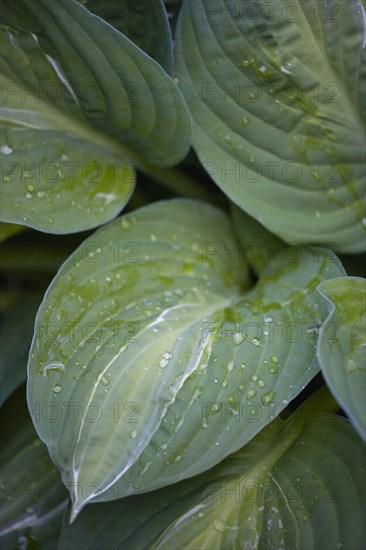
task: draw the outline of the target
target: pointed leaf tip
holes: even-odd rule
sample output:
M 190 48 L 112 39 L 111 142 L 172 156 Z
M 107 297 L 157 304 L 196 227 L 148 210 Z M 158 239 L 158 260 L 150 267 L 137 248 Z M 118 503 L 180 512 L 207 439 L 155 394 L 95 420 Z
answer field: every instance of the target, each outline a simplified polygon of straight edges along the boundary
M 324 321 L 328 312 L 317 305 L 316 285 L 324 279 L 345 274 L 335 256 L 327 250 L 303 249 L 297 263 L 289 261 L 284 253 L 270 261 L 255 287 L 248 292 L 247 267 L 241 256 L 225 253 L 237 249 L 229 217 L 220 210 L 199 201 L 176 199 L 151 204 L 103 227 L 80 246 L 57 274 L 39 311 L 36 334 L 30 355 L 28 393 L 31 408 L 36 402 L 51 403 L 76 402 L 73 421 L 65 417 L 52 424 L 43 419 L 35 425 L 67 483 L 77 483 L 78 493 L 74 495 L 73 519 L 88 501 L 112 500 L 131 494 L 131 485 L 139 492 L 146 492 L 204 471 L 247 442 L 286 407 L 318 372 L 314 346 L 316 327 Z M 49 345 L 42 336 L 42 328 L 58 323 L 61 316 L 65 321 L 60 337 Z M 91 245 L 100 252 L 92 273 L 85 252 Z M 94 327 L 100 339 L 87 335 L 84 327 Z M 91 481 L 99 488 L 85 500 L 87 487 L 91 487 Z M 292 332 L 294 316 L 301 327 L 301 334 Z M 68 330 L 75 327 L 73 340 Z

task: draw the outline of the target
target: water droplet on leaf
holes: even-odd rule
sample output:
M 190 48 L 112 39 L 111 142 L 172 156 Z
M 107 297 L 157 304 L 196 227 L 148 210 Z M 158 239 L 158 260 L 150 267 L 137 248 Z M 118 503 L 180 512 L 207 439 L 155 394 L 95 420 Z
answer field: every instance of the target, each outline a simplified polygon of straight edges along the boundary
M 222 532 L 225 530 L 225 523 L 220 519 L 215 519 L 214 524 L 214 526 L 215 530 L 221 533 Z
M 9 155 L 13 153 L 13 148 L 9 145 L 4 145 L 0 147 L 0 152 L 5 155 Z
M 63 372 L 65 371 L 65 367 L 63 363 L 59 362 L 53 362 L 43 367 L 42 372 L 43 376 L 49 377 L 50 372 L 54 371 L 59 372 Z
M 102 375 L 100 379 L 100 381 L 102 385 L 107 386 L 110 384 L 110 380 L 109 379 L 106 375 Z
M 257 393 L 256 390 L 252 389 L 248 391 L 246 395 L 247 400 L 249 400 L 255 397 Z
M 127 219 L 123 218 L 121 222 L 121 227 L 125 230 L 129 229 L 130 225 L 130 223 Z
M 275 397 L 276 393 L 272 391 L 269 392 L 262 396 L 261 400 L 263 404 L 263 405 L 267 405 L 271 403 Z

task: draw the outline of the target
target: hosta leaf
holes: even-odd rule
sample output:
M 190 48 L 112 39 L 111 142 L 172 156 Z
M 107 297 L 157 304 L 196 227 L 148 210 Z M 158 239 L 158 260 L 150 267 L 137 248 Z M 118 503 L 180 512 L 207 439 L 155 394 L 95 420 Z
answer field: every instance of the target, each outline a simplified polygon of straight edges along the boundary
M 365 279 L 354 277 L 336 278 L 322 283 L 317 289 L 327 303 L 330 312 L 328 317 L 321 329 L 317 352 L 319 362 L 324 376 L 330 389 L 341 406 L 349 416 L 354 426 L 361 436 L 366 440 L 366 358 L 365 353 L 366 339 L 365 335 L 366 317 L 366 283 Z
M 134 170 L 123 161 L 88 142 L 72 137 L 66 128 L 61 130 L 16 129 L 2 132 L 2 142 L 16 144 L 11 154 L 2 164 L 2 220 L 15 221 L 49 233 L 67 233 L 85 230 L 94 227 L 115 217 L 130 198 L 134 186 L 135 176 Z M 28 170 L 21 169 L 27 166 Z
M 364 185 L 365 163 L 365 80 L 366 70 L 364 40 L 366 17 L 362 0 L 283 0 L 272 3 L 265 0 L 195 0 L 184 0 L 178 25 L 175 69 L 195 123 L 193 143 L 201 162 L 217 184 L 233 201 L 271 231 L 287 242 L 326 244 L 340 251 L 357 252 L 365 249 Z
M 66 513 L 60 540 L 59 550 L 70 550 L 73 541 L 78 540 L 78 547 L 87 550 L 131 548 L 135 550 L 153 548 L 221 549 L 226 548 L 260 548 L 317 550 L 321 548 L 362 548 L 364 539 L 362 516 L 365 500 L 365 479 L 363 473 L 364 452 L 361 442 L 346 420 L 338 416 L 319 414 L 319 408 L 312 400 L 286 422 L 277 419 L 256 436 L 254 440 L 210 471 L 175 485 L 141 496 L 134 496 L 109 503 L 88 506 L 71 526 L 68 522 Z
M 124 495 L 133 481 L 140 492 L 148 491 L 196 474 L 212 466 L 249 440 L 284 408 L 319 371 L 315 357 L 315 332 L 327 313 L 318 307 L 316 287 L 321 281 L 345 273 L 332 253 L 318 249 L 301 250 L 301 257 L 291 263 L 281 255 L 270 262 L 255 289 L 247 290 L 247 267 L 238 252 L 228 216 L 218 209 L 198 201 L 178 199 L 154 203 L 108 225 L 87 239 L 61 268 L 50 287 L 39 311 L 29 364 L 28 395 L 30 410 L 38 403 L 53 403 L 60 411 L 59 421 L 51 424 L 43 419 L 35 423 L 39 435 L 47 444 L 52 458 L 60 469 L 65 482 L 73 482 L 74 515 L 90 499 L 110 500 Z M 93 482 L 94 490 L 87 496 L 83 486 Z M 52 327 L 53 340 L 47 338 L 48 327 Z M 71 417 L 64 415 L 73 402 Z
M 6 316 L 1 320 L 0 328 L 0 406 L 19 385 L 25 382 L 27 374 L 27 363 L 30 346 L 32 340 L 35 318 L 37 310 L 42 300 L 42 295 L 37 295 L 33 296 L 25 297 L 19 303 L 14 306 Z
M 170 74 L 172 70 L 172 39 L 166 11 L 162 0 L 129 0 L 85 0 L 79 0 L 88 10 L 102 18 L 112 25 L 153 58 Z
M 47 450 L 37 436 L 28 414 L 25 420 L 21 414 L 17 405 L 12 412 L 19 418 L 13 431 L 7 434 L 4 423 L 2 433 L 2 455 L 0 475 L 1 479 L 1 509 L 0 545 L 3 550 L 12 550 L 16 548 L 42 548 L 42 550 L 52 550 L 57 547 L 58 539 L 64 512 L 67 505 L 67 492 L 61 481 L 59 473 L 48 457 Z M 44 408 L 43 414 L 48 414 Z
M 115 217 L 128 200 L 133 190 L 135 175 L 130 163 L 146 171 L 149 165 L 174 165 L 185 156 L 190 144 L 190 116 L 176 84 L 159 65 L 117 30 L 73 0 L 21 0 L 15 3 L 10 0 L 1 0 L 2 61 L 1 70 L 2 102 L 1 122 L 2 198 L 2 220 L 25 224 L 50 233 L 66 233 L 91 228 Z
M 286 244 L 273 234 L 269 232 L 266 228 L 257 221 L 232 203 L 231 204 L 231 212 L 235 233 L 239 241 L 242 254 L 257 274 L 261 273 L 271 259 L 281 251 L 288 256 L 288 260 L 295 259 L 300 249 L 295 246 L 291 257 L 291 250 Z

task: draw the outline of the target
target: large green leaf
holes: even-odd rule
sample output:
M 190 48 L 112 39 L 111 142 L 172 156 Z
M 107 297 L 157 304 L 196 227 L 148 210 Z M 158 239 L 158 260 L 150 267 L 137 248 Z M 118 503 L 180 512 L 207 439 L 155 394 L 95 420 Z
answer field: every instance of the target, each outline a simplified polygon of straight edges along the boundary
M 126 36 L 154 59 L 170 74 L 172 70 L 172 38 L 166 11 L 162 0 L 122 0 L 78 0 L 89 10 L 105 20 Z
M 148 491 L 196 474 L 212 466 L 244 444 L 274 418 L 304 387 L 318 371 L 315 355 L 316 329 L 326 316 L 326 308 L 318 308 L 316 287 L 321 281 L 345 273 L 331 252 L 316 249 L 302 250 L 298 261 L 292 262 L 279 255 L 267 267 L 255 289 L 247 290 L 247 269 L 239 254 L 233 254 L 237 246 L 226 214 L 206 203 L 180 199 L 155 203 L 119 219 L 98 231 L 83 243 L 62 267 L 47 292 L 38 314 L 28 369 L 28 401 L 31 412 L 37 403 L 53 403 L 60 411 L 58 422 L 35 421 L 36 428 L 67 483 L 73 482 L 74 515 L 91 499 L 110 500 L 125 495 L 131 482 L 137 483 L 139 492 Z M 83 488 L 92 482 L 94 489 L 87 495 Z
M 364 210 L 365 188 L 365 80 L 366 70 L 364 40 L 366 15 L 361 0 L 280 0 L 272 3 L 265 0 L 184 0 L 178 25 L 175 69 L 195 122 L 193 144 L 202 163 L 214 180 L 233 201 L 271 231 L 289 243 L 323 243 L 340 251 L 357 252 L 365 249 L 365 217 Z
M 354 277 L 336 278 L 319 284 L 318 290 L 327 303 L 329 310 L 329 315 L 320 332 L 317 353 L 320 366 L 330 389 L 341 406 L 346 411 L 359 434 L 366 440 L 366 357 L 365 353 L 366 339 L 365 333 L 366 319 L 366 283 L 365 279 Z
M 0 326 L 0 406 L 19 385 L 26 381 L 27 373 L 27 363 L 30 346 L 33 335 L 34 323 L 38 307 L 42 300 L 42 295 L 38 294 L 33 296 L 26 296 L 22 297 L 20 302 L 16 304 L 2 320 Z
M 1 417 L 2 422 L 6 421 L 2 426 L 1 442 L 2 454 L 0 475 L 1 479 L 1 511 L 0 544 L 2 550 L 11 550 L 23 548 L 42 548 L 42 550 L 54 550 L 57 546 L 62 520 L 67 503 L 67 491 L 63 485 L 58 471 L 48 457 L 47 450 L 37 436 L 28 414 L 24 419 L 25 411 L 16 403 L 12 404 L 12 419 L 17 418 L 12 430 L 8 426 L 12 422 L 6 417 Z M 53 415 L 52 408 L 45 409 L 38 414 Z
M 286 422 L 277 419 L 255 437 L 253 441 L 213 469 L 194 478 L 143 496 L 134 496 L 111 503 L 93 505 L 82 511 L 79 518 L 70 526 L 66 513 L 60 540 L 59 550 L 69 550 L 77 539 L 79 549 L 91 550 L 167 548 L 206 549 L 246 548 L 253 550 L 258 548 L 318 550 L 328 548 L 362 548 L 364 539 L 362 517 L 365 501 L 365 480 L 362 467 L 364 452 L 361 442 L 346 420 L 336 416 L 319 414 L 322 410 L 313 398 Z
M 133 190 L 135 175 L 130 163 L 148 172 L 150 165 L 174 165 L 185 156 L 190 144 L 190 116 L 176 84 L 159 65 L 118 31 L 74 0 L 21 0 L 15 3 L 11 0 L 1 0 L 2 62 L 1 66 L 2 106 L 1 116 L 2 204 L 2 219 L 24 224 L 50 233 L 66 233 L 94 227 L 115 217 L 128 200 Z

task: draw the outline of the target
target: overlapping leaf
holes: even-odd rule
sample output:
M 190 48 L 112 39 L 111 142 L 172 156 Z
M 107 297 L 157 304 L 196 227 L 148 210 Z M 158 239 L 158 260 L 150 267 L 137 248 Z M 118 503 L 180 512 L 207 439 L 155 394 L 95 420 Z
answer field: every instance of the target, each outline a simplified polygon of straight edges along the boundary
M 184 0 L 178 27 L 175 69 L 195 122 L 193 144 L 203 165 L 214 180 L 233 201 L 271 231 L 287 242 L 326 244 L 339 251 L 358 252 L 365 249 L 365 93 L 365 9 L 361 0 L 294 0 L 282 0 L 277 2 L 236 0 Z
M 197 474 L 215 464 L 249 440 L 278 414 L 319 371 L 315 356 L 316 329 L 327 313 L 318 307 L 315 288 L 323 280 L 344 273 L 338 260 L 327 250 L 299 250 L 299 258 L 291 263 L 282 255 L 269 264 L 256 288 L 248 291 L 246 272 L 227 215 L 202 202 L 180 199 L 152 204 L 110 224 L 87 239 L 63 266 L 48 290 L 37 317 L 37 327 L 29 362 L 28 395 L 30 409 L 37 403 L 53 403 L 60 411 L 59 421 L 52 424 L 41 418 L 35 425 L 67 483 L 73 482 L 74 515 L 89 500 L 118 498 L 128 493 L 131 483 L 137 484 L 139 492 L 151 490 Z M 57 331 L 57 338 L 47 339 L 47 326 Z M 84 486 L 92 482 L 94 490 L 85 495 Z
M 25 418 L 15 402 L 12 406 L 16 414 L 16 422 L 12 424 L 13 431 L 6 430 L 8 422 L 2 428 L 2 455 L 0 475 L 1 479 L 1 514 L 0 543 L 2 550 L 12 550 L 16 548 L 36 548 L 40 547 L 45 550 L 52 550 L 57 547 L 62 519 L 67 503 L 67 492 L 61 481 L 59 473 L 48 457 L 47 450 L 37 436 L 29 417 Z M 53 414 L 50 409 L 40 409 L 39 414 Z
M 366 356 L 365 352 L 366 340 L 365 332 L 366 322 L 366 283 L 365 279 L 353 277 L 337 278 L 324 282 L 319 286 L 318 290 L 326 302 L 330 311 L 329 315 L 321 330 L 317 350 L 318 359 L 329 387 L 342 407 L 346 411 L 359 434 L 366 440 Z
M 2 204 L 2 220 L 25 224 L 50 233 L 66 233 L 94 227 L 115 217 L 128 200 L 133 189 L 135 176 L 131 163 L 145 170 L 149 164 L 168 166 L 179 162 L 186 154 L 190 141 L 190 118 L 183 99 L 175 83 L 160 66 L 117 30 L 73 0 L 21 0 L 15 3 L 10 0 L 1 0 L 2 61 L 1 66 L 2 106 L 1 116 Z
M 170 29 L 166 11 L 162 0 L 123 0 L 122 2 L 114 0 L 79 0 L 86 8 L 112 25 L 153 58 L 170 74 L 172 70 L 172 41 Z
M 264 270 L 270 260 L 277 254 L 281 252 L 287 256 L 289 260 L 297 258 L 299 248 L 295 245 L 292 251 L 292 257 L 290 248 L 286 244 L 273 234 L 267 230 L 257 221 L 232 203 L 231 204 L 231 214 L 235 233 L 240 243 L 242 255 L 246 258 L 248 262 L 257 274 Z
M 30 345 L 32 340 L 35 318 L 37 310 L 42 300 L 42 295 L 38 294 L 36 295 L 22 298 L 20 302 L 10 310 L 10 312 L 1 320 L 0 329 L 0 407 L 13 391 L 26 380 L 27 372 L 27 363 Z
M 194 478 L 143 496 L 134 496 L 111 503 L 93 505 L 84 509 L 73 525 L 69 525 L 66 514 L 60 540 L 60 550 L 69 550 L 74 540 L 78 540 L 81 549 L 133 548 L 135 550 L 153 548 L 221 549 L 226 548 L 280 548 L 285 550 L 331 548 L 362 548 L 364 539 L 362 516 L 365 499 L 365 481 L 362 468 L 364 453 L 361 442 L 345 419 L 330 415 L 319 415 L 327 398 L 323 395 L 321 407 L 312 400 L 286 422 L 277 419 L 242 449 L 211 470 Z

